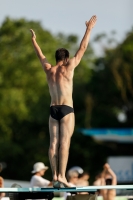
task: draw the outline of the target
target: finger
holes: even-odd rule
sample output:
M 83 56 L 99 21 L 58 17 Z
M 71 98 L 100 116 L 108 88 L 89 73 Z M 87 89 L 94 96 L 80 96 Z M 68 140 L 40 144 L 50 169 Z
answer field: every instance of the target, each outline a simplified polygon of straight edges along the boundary
M 91 18 L 95 21 L 97 20 L 97 16 L 95 15 Z
M 32 34 L 36 34 L 35 33 L 31 28 L 30 31 Z
M 97 16 L 95 15 L 93 15 L 92 18 L 97 18 Z
M 85 22 L 85 23 L 87 27 L 88 21 Z

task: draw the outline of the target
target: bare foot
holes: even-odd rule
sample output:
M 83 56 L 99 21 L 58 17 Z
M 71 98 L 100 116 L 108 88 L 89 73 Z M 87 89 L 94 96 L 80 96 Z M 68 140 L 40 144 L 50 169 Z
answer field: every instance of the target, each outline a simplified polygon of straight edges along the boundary
M 57 175 L 53 175 L 53 181 L 57 181 L 58 180 Z
M 52 180 L 53 184 L 53 187 L 56 188 L 60 188 L 60 183 L 57 178 L 57 175 L 54 175 L 53 178 L 53 182 Z
M 66 178 L 64 178 L 59 175 L 58 177 L 58 181 L 64 185 L 66 187 L 71 187 L 67 181 Z

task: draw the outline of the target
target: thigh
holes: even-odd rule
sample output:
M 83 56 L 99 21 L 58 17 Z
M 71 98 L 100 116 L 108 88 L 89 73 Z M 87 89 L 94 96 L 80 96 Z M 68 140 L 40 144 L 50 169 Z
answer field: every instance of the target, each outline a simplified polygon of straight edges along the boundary
M 59 139 L 59 121 L 58 121 L 54 119 L 50 116 L 49 119 L 49 125 L 50 139 L 50 144 L 56 143 L 60 142 L 58 141 Z
M 75 118 L 74 113 L 70 113 L 68 114 L 60 120 L 60 141 L 63 142 L 67 142 L 67 141 L 69 142 L 74 130 L 75 122 Z

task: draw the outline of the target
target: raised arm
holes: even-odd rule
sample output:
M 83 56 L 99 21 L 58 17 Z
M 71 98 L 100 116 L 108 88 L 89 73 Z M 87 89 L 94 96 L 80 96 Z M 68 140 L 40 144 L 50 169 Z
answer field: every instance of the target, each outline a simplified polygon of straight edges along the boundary
M 45 71 L 49 69 L 50 67 L 51 69 L 51 66 L 46 59 L 46 58 L 43 54 L 40 47 L 39 46 L 36 41 L 36 37 L 35 33 L 31 28 L 30 31 L 32 35 L 32 40 L 33 46 L 38 57 L 41 63 L 44 70 Z
M 84 35 L 80 44 L 80 46 L 74 57 L 72 59 L 71 58 L 69 62 L 71 67 L 74 68 L 80 63 L 81 59 L 83 56 L 87 48 L 89 42 L 90 36 L 91 31 L 94 26 L 95 26 L 97 19 L 98 18 L 94 15 L 95 16 L 92 16 L 90 20 L 85 22 L 86 26 L 86 30 Z
M 116 175 L 110 167 L 110 166 L 107 162 L 104 166 L 104 167 L 111 176 L 112 178 L 112 185 L 117 185 L 117 176 Z

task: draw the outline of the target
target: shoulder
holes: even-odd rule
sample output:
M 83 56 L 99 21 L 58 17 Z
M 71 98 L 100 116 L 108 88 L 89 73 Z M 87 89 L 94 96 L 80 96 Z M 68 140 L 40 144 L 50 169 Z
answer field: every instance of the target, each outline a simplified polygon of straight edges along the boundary
M 67 66 L 69 69 L 73 70 L 77 67 L 79 63 L 76 58 L 75 56 L 73 57 L 68 61 Z
M 44 63 L 43 66 L 43 68 L 46 73 L 49 72 L 49 71 L 52 67 L 53 66 L 49 63 Z
M 74 60 L 72 59 L 71 58 L 65 66 L 64 64 L 64 66 L 67 70 L 74 71 L 75 67 Z
M 39 176 L 33 175 L 31 178 L 32 181 L 39 179 Z
M 78 180 L 77 186 L 82 187 L 88 186 L 89 184 L 89 182 L 85 180 L 80 180 L 79 182 Z
M 97 186 L 101 185 L 101 180 L 97 179 L 99 180 L 94 181 L 93 185 Z
M 47 60 L 46 57 L 44 57 L 41 59 L 41 63 L 43 68 L 46 73 L 52 66 Z

